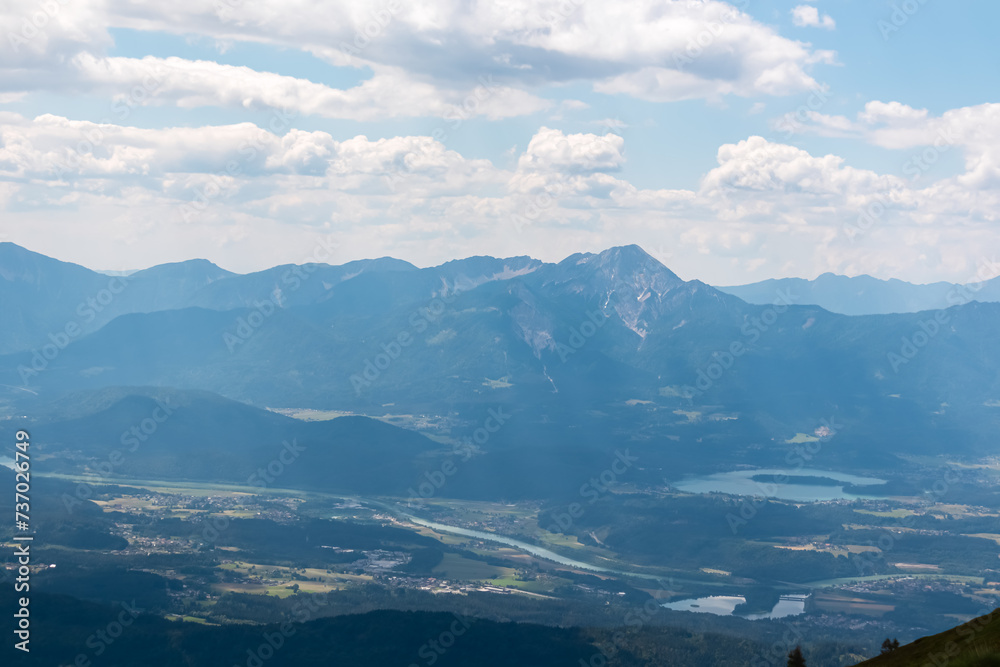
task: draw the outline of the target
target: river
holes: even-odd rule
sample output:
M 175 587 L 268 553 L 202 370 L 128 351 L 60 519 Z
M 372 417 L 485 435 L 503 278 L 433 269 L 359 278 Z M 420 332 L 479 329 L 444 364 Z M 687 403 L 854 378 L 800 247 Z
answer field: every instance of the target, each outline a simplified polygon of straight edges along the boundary
M 447 525 L 413 516 L 397 509 L 392 509 L 393 513 L 411 522 L 440 532 L 475 538 L 498 543 L 513 547 L 541 558 L 574 568 L 596 572 L 654 579 L 662 578 L 654 575 L 643 574 L 623 571 L 603 567 L 568 558 L 543 547 L 504 536 L 486 532 Z

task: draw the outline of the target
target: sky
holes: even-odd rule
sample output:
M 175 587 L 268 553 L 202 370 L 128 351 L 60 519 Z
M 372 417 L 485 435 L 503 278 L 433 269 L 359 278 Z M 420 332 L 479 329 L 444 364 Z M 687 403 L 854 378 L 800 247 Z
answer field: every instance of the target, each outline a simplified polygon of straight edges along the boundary
M 986 0 L 734 0 L 534 0 L 374 0 L 370 2 L 280 0 L 175 0 L 163 4 L 121 0 L 15 0 L 0 7 L 0 240 L 96 269 L 127 270 L 198 257 L 242 273 L 282 264 L 394 256 L 424 267 L 471 255 L 530 256 L 547 261 L 636 242 L 684 278 L 725 286 L 787 276 L 811 278 L 826 272 L 924 282 L 989 278 L 1000 250 L 1000 52 L 994 42 L 1000 4 Z

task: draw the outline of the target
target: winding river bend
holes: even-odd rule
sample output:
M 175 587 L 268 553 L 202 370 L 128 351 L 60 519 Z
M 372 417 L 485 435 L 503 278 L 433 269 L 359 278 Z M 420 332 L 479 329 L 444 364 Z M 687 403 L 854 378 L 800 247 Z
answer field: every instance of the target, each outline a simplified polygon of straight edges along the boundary
M 516 548 L 541 558 L 574 568 L 597 572 L 655 579 L 661 578 L 654 575 L 641 574 L 616 570 L 599 566 L 565 557 L 548 549 L 515 539 L 486 532 L 452 526 L 420 518 L 394 509 L 394 513 L 411 522 L 441 532 L 495 542 Z
M 579 569 L 604 573 L 663 581 L 663 577 L 606 568 L 564 557 L 550 550 L 518 540 L 480 531 L 456 527 L 420 518 L 393 508 L 395 514 L 413 523 L 441 532 L 496 542 L 519 549 L 541 558 Z M 710 597 L 662 603 L 662 607 L 673 610 L 703 612 L 719 615 L 732 615 L 737 605 L 746 601 L 744 596 L 714 596 Z M 761 613 L 745 616 L 748 620 L 775 619 L 798 615 L 804 613 L 807 594 L 798 595 L 784 595 L 770 612 Z
M 527 542 L 481 531 L 447 525 L 414 516 L 396 506 L 375 499 L 356 496 L 277 488 L 265 489 L 221 482 L 195 482 L 191 481 L 135 479 L 113 476 L 98 478 L 91 476 L 48 473 L 43 476 L 70 480 L 92 482 L 98 479 L 103 483 L 111 481 L 135 485 L 150 484 L 167 487 L 190 487 L 213 488 L 273 494 L 312 495 L 327 498 L 352 501 L 380 508 L 399 518 L 440 532 L 475 538 L 498 543 L 515 548 L 541 558 L 566 566 L 589 571 L 658 580 L 664 578 L 654 575 L 637 573 L 607 568 L 565 557 L 550 550 Z M 1 456 L 0 465 L 6 465 Z
M 656 581 L 662 587 L 668 584 L 695 583 L 705 585 L 705 581 L 694 581 L 629 571 L 601 566 L 567 557 L 550 550 L 525 541 L 477 530 L 448 525 L 414 516 L 398 507 L 376 499 L 338 494 L 274 488 L 263 489 L 222 482 L 203 482 L 168 480 L 154 480 L 117 477 L 98 478 L 93 475 L 75 475 L 55 473 L 48 473 L 41 476 L 77 481 L 108 483 L 112 478 L 115 482 L 135 486 L 150 486 L 190 489 L 224 490 L 281 495 L 312 496 L 353 502 L 377 507 L 401 519 L 439 532 L 489 541 L 511 547 L 545 560 L 580 570 Z M 793 601 L 793 609 L 785 609 L 789 602 L 784 595 L 782 601 L 770 614 L 751 616 L 746 618 L 774 618 L 801 613 L 797 600 Z M 691 610 L 691 604 L 699 600 L 683 600 L 672 603 L 662 603 L 662 607 Z M 7 465 L 0 457 L 0 465 Z

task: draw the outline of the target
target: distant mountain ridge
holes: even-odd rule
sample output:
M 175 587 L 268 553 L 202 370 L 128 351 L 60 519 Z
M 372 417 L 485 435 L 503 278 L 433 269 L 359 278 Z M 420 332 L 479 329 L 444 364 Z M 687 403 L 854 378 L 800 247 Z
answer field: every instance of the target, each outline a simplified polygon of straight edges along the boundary
M 0 332 L 0 355 L 43 346 L 70 329 L 70 337 L 91 333 L 121 315 L 197 307 L 218 310 L 254 307 L 267 300 L 282 308 L 319 303 L 327 298 L 332 286 L 367 273 L 382 274 L 422 271 L 408 262 L 388 257 L 353 261 L 335 266 L 325 264 L 283 265 L 247 274 L 229 272 L 202 258 L 159 265 L 138 271 L 104 273 L 44 256 L 8 242 L 0 243 L 0 308 L 11 315 Z M 467 288 L 493 280 L 506 279 L 533 271 L 543 263 L 527 257 L 500 259 L 489 257 L 471 257 L 434 267 L 434 281 L 462 285 Z
M 599 469 L 608 454 L 626 446 L 642 452 L 650 483 L 660 478 L 653 471 L 739 463 L 781 463 L 787 454 L 786 438 L 813 431 L 832 414 L 850 435 L 823 452 L 828 464 L 878 471 L 894 465 L 897 453 L 979 455 L 991 450 L 1000 421 L 1000 304 L 971 302 L 929 313 L 847 316 L 802 303 L 793 289 L 756 306 L 698 281 L 684 281 L 636 245 L 591 254 L 577 254 L 553 265 L 528 258 L 475 257 L 421 269 L 393 260 L 367 260 L 340 266 L 283 266 L 244 276 L 230 275 L 204 261 L 144 270 L 120 297 L 120 313 L 86 332 L 49 334 L 38 322 L 64 323 L 71 317 L 87 270 L 22 252 L 45 271 L 8 267 L 8 275 L 37 277 L 0 283 L 10 321 L 36 326 L 34 344 L 0 357 L 0 415 L 25 414 L 31 401 L 52 401 L 69 393 L 132 386 L 204 391 L 259 407 L 332 410 L 371 415 L 433 415 L 449 424 L 442 436 L 454 442 L 475 434 L 490 409 L 516 416 L 476 445 L 490 454 L 470 461 L 469 467 L 484 466 L 448 488 L 484 496 L 499 497 L 542 492 L 553 469 L 565 472 L 567 461 Z M 523 469 L 520 459 L 532 459 L 531 475 L 496 473 Z
M 860 315 L 910 313 L 942 309 L 972 301 L 989 302 L 1000 302 L 1000 276 L 967 285 L 940 282 L 925 284 L 914 284 L 895 279 L 881 280 L 865 275 L 854 277 L 825 273 L 812 280 L 797 278 L 772 279 L 746 285 L 717 287 L 722 291 L 754 304 L 770 304 L 778 292 L 789 292 L 795 294 L 799 304 L 817 305 L 832 312 L 848 315 Z
M 122 275 L 103 273 L 41 255 L 9 242 L 0 243 L 0 308 L 9 315 L 0 333 L 0 354 L 40 347 L 65 334 L 73 338 L 96 331 L 118 316 L 133 313 L 146 313 L 196 306 L 218 310 L 252 306 L 255 302 L 274 297 L 275 292 L 302 281 L 290 265 L 243 275 L 227 271 L 202 258 L 164 264 Z M 352 261 L 341 266 L 311 265 L 308 274 L 300 267 L 295 267 L 299 274 L 317 278 L 290 304 L 311 302 L 321 298 L 330 285 L 367 271 L 417 270 L 412 264 L 391 258 Z

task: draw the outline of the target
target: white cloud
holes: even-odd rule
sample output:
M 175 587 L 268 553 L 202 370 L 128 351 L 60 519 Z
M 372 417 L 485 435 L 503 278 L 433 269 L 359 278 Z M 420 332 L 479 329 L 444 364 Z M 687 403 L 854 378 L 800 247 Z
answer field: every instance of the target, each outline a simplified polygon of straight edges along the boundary
M 1000 235 L 993 233 L 1000 207 L 1000 105 L 983 105 L 934 114 L 896 102 L 871 102 L 854 116 L 807 112 L 778 121 L 791 131 L 860 139 L 903 152 L 899 174 L 854 168 L 838 155 L 818 155 L 756 136 L 718 148 L 718 163 L 693 191 L 641 186 L 629 181 L 622 122 L 579 134 L 545 126 L 500 164 L 467 157 L 429 136 L 366 137 L 300 130 L 299 116 L 367 122 L 393 118 L 497 119 L 546 112 L 549 126 L 563 114 L 587 124 L 585 101 L 564 98 L 581 87 L 653 101 L 777 96 L 821 88 L 813 77 L 818 65 L 836 63 L 836 53 L 788 38 L 723 1 L 634 0 L 620 4 L 557 0 L 508 0 L 498 3 L 435 0 L 313 3 L 302 0 L 137 3 L 132 0 L 81 0 L 55 4 L 40 28 L 25 27 L 41 5 L 7 3 L 0 12 L 0 39 L 0 104 L 32 104 L 32 90 L 109 99 L 109 121 L 99 124 L 46 115 L 31 119 L 0 111 L 0 233 L 59 256 L 111 269 L 190 257 L 192 247 L 232 268 L 260 268 L 247 262 L 300 261 L 315 237 L 334 233 L 354 256 L 395 254 L 425 263 L 479 252 L 517 254 L 528 251 L 553 260 L 570 250 L 594 250 L 627 241 L 671 249 L 683 275 L 734 283 L 748 272 L 811 275 L 824 270 L 944 276 L 975 264 L 975 254 L 1000 250 Z M 312 54 L 332 65 L 362 68 L 368 79 L 344 89 L 294 76 L 198 59 L 111 56 L 113 27 L 169 34 L 226 48 L 246 42 Z M 126 127 L 136 106 L 274 109 L 272 129 L 236 122 L 213 127 Z M 909 173 L 913 159 L 942 158 L 951 149 L 964 158 L 962 173 L 946 177 Z M 843 230 L 875 203 L 887 209 L 859 241 L 850 242 Z M 834 29 L 835 21 L 812 5 L 800 4 L 791 14 L 795 25 Z M 188 219 L 179 212 L 201 198 L 208 200 Z M 519 230 L 512 221 L 519 216 L 532 222 Z M 96 237 L 107 242 L 83 245 L 79 239 Z
M 518 166 L 520 170 L 531 171 L 543 170 L 548 171 L 556 170 L 568 173 L 590 173 L 600 171 L 606 172 L 618 170 L 624 162 L 624 140 L 621 136 L 611 133 L 601 136 L 590 134 L 574 134 L 566 135 L 558 130 L 542 127 L 532 138 L 525 152 L 519 159 Z
M 0 111 L 0 220 L 14 241 L 71 260 L 113 268 L 120 257 L 131 267 L 190 256 L 190 248 L 235 269 L 261 268 L 246 262 L 298 261 L 318 234 L 333 234 L 351 250 L 339 259 L 391 254 L 425 263 L 476 253 L 521 254 L 527 251 L 552 260 L 573 249 L 594 250 L 626 241 L 673 249 L 672 267 L 683 275 L 726 283 L 777 274 L 813 275 L 824 270 L 919 278 L 929 270 L 957 280 L 981 255 L 1000 251 L 1000 237 L 993 231 L 1000 211 L 1000 180 L 995 146 L 1000 145 L 1000 104 L 958 109 L 936 116 L 900 104 L 869 104 L 856 120 L 830 116 L 813 121 L 898 147 L 911 145 L 920 156 L 938 132 L 949 132 L 967 160 L 964 174 L 934 181 L 855 168 L 838 155 L 815 155 L 796 147 L 755 137 L 719 147 L 716 167 L 706 172 L 696 190 L 642 188 L 625 178 L 627 140 L 614 132 L 570 133 L 543 126 L 510 161 L 511 170 L 482 159 L 470 159 L 428 136 L 338 139 L 328 133 L 291 128 L 275 133 L 248 123 L 207 127 L 142 128 L 84 122 L 48 115 L 32 119 Z M 866 211 L 879 211 L 857 239 L 847 234 Z M 106 239 L 102 244 L 80 244 L 81 235 Z
M 830 127 L 836 127 L 841 136 L 852 136 L 864 139 L 877 146 L 895 150 L 913 150 L 912 154 L 901 161 L 901 175 L 912 180 L 922 179 L 950 151 L 961 151 L 965 161 L 965 172 L 937 184 L 941 188 L 953 187 L 949 200 L 959 197 L 970 201 L 976 197 L 975 190 L 990 190 L 1000 185 L 1000 104 L 992 103 L 950 110 L 937 117 L 931 116 L 927 109 L 916 109 L 898 102 L 870 101 L 854 120 L 812 113 L 807 122 L 796 127 L 797 131 L 828 135 Z
M 570 210 L 613 208 L 642 210 L 683 208 L 693 203 L 694 193 L 682 190 L 642 190 L 610 173 L 620 171 L 625 162 L 624 139 L 618 134 L 566 134 L 559 130 L 542 127 L 532 138 L 507 183 L 510 199 L 504 204 L 516 212 L 530 210 L 543 203 L 553 221 Z M 617 123 L 605 121 L 605 126 L 616 126 Z
M 209 61 L 192 61 L 179 58 L 102 58 L 83 52 L 71 58 L 67 71 L 73 75 L 72 88 L 128 99 L 133 106 L 164 105 L 186 108 L 212 106 L 248 109 L 283 109 L 297 114 L 364 121 L 390 117 L 422 116 L 464 119 L 481 115 L 493 119 L 528 114 L 548 108 L 552 103 L 523 91 L 487 81 L 469 90 L 441 90 L 428 83 L 417 81 L 398 68 L 379 67 L 371 78 L 353 88 L 342 90 L 302 79 L 254 70 L 248 67 L 224 65 Z M 32 85 L 45 86 L 44 79 Z
M 816 7 L 809 5 L 801 5 L 794 7 L 791 11 L 794 25 L 801 27 L 819 27 L 830 30 L 835 29 L 836 25 L 835 21 L 827 14 L 820 15 L 819 11 Z
M 844 116 L 828 115 L 803 107 L 796 111 L 783 114 L 771 122 L 771 128 L 790 134 L 803 133 L 807 127 L 810 132 L 817 135 L 827 137 L 857 137 L 858 133 L 854 122 Z
M 925 119 L 928 115 L 927 109 L 918 110 L 898 102 L 891 102 L 871 101 L 866 104 L 864 110 L 858 114 L 858 119 L 868 124 L 874 124 L 882 122 L 905 121 L 913 121 Z
M 51 90 L 107 93 L 128 89 L 151 61 L 107 56 L 111 27 L 208 37 L 220 44 L 253 41 L 311 53 L 335 65 L 371 68 L 374 76 L 355 88 L 340 90 L 305 80 L 211 62 L 158 58 L 167 79 L 152 99 L 156 103 L 183 106 L 297 106 L 303 113 L 360 120 L 401 116 L 446 115 L 475 92 L 482 77 L 492 78 L 507 93 L 489 98 L 475 113 L 494 119 L 537 112 L 551 105 L 531 92 L 543 86 L 577 80 L 590 81 L 597 90 L 655 100 L 789 94 L 816 85 L 807 70 L 818 62 L 829 62 L 831 55 L 784 37 L 723 1 L 685 2 L 650 0 L 615 4 L 560 0 L 511 0 L 505 3 L 458 3 L 445 0 L 374 4 L 340 1 L 321 4 L 267 0 L 258 3 L 220 2 L 213 6 L 191 0 L 143 6 L 126 0 L 81 0 L 65 6 L 56 2 L 56 14 L 21 43 L 0 43 L 0 92 Z M 17 31 L 31 13 L 10 5 L 0 12 L 0 32 Z
M 723 145 L 718 152 L 719 166 L 708 173 L 702 181 L 702 189 L 710 192 L 722 188 L 733 188 L 760 192 L 801 193 L 847 197 L 853 194 L 894 189 L 903 186 L 902 179 L 878 175 L 874 172 L 845 166 L 841 157 L 833 155 L 816 157 L 801 149 L 788 145 L 772 143 L 761 137 L 751 137 L 736 144 Z
M 397 182 L 441 192 L 501 181 L 489 160 L 468 160 L 431 138 L 421 136 L 371 140 L 361 135 L 341 142 L 324 132 L 309 132 L 293 129 L 280 136 L 249 123 L 212 127 L 148 129 L 75 121 L 46 114 L 30 121 L 15 114 L 1 114 L 0 119 L 0 179 L 30 182 L 39 179 L 60 179 L 52 185 L 69 189 L 93 187 L 87 183 L 98 182 L 105 188 L 141 187 L 183 202 L 194 190 L 209 182 L 224 181 L 237 189 L 250 183 L 270 189 L 267 180 L 283 176 L 294 180 L 284 182 L 291 187 L 331 187 L 339 190 L 387 193 Z

